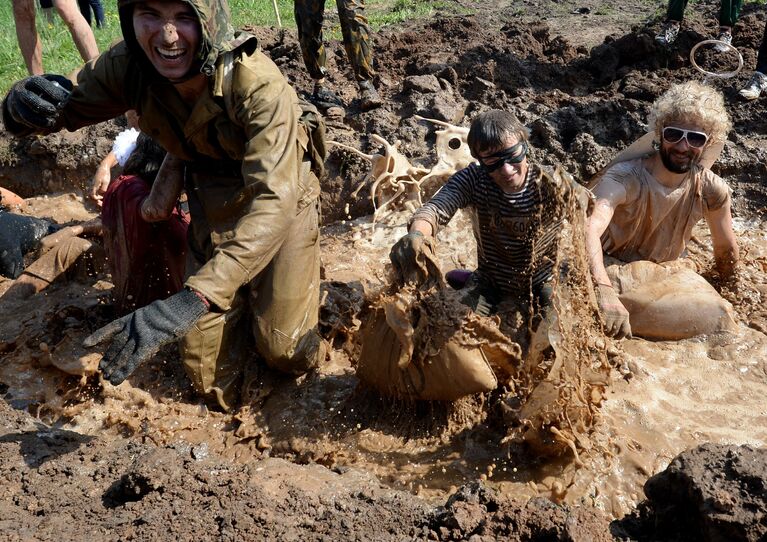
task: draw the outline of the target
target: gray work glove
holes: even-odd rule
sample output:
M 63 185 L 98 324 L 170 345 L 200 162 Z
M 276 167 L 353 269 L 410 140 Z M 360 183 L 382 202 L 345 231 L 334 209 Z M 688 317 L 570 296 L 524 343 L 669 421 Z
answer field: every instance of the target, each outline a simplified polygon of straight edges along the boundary
M 105 378 L 114 385 L 120 384 L 163 346 L 185 335 L 209 309 L 205 302 L 196 293 L 189 289 L 184 289 L 164 300 L 156 301 L 108 324 L 84 339 L 84 346 L 91 347 L 106 340 L 112 341 L 99 364 L 99 368 Z
M 431 236 L 427 237 L 416 231 L 407 234 L 397 241 L 390 251 L 390 260 L 393 265 L 398 283 L 402 285 L 412 283 L 418 286 L 429 286 L 443 283 L 442 274 L 435 257 L 434 240 Z
M 0 276 L 15 279 L 24 271 L 24 255 L 37 247 L 43 237 L 55 231 L 50 223 L 42 219 L 8 212 L 0 210 Z
M 595 290 L 598 306 L 603 318 L 604 322 L 605 333 L 609 336 L 619 339 L 626 337 L 631 337 L 631 329 L 629 321 L 629 313 L 619 299 L 613 287 L 608 285 L 601 284 L 597 284 Z
M 14 135 L 23 136 L 55 127 L 61 110 L 66 103 L 73 88 L 72 82 L 60 75 L 47 74 L 40 76 L 31 76 L 21 80 L 14 84 L 3 102 L 2 110 L 4 127 Z

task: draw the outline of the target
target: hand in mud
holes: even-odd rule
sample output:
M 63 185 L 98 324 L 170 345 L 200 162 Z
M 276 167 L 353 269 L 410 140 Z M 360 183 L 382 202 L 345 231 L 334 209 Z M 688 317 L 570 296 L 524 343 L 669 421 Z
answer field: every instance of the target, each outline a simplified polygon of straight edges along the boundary
M 604 321 L 605 333 L 609 336 L 619 339 L 626 337 L 631 337 L 631 329 L 629 319 L 629 313 L 619 299 L 613 287 L 608 285 L 598 284 L 595 291 L 598 305 Z
M 401 285 L 412 283 L 418 286 L 430 286 L 443 283 L 442 274 L 436 261 L 433 236 L 427 237 L 415 230 L 403 236 L 392 248 L 390 252 L 390 259 L 395 270 L 397 282 Z
M 110 345 L 99 364 L 99 368 L 105 378 L 114 385 L 120 384 L 164 345 L 185 335 L 204 314 L 208 312 L 208 307 L 199 295 L 190 289 L 184 289 L 167 299 L 156 301 L 106 325 L 85 339 L 83 345 L 89 348 L 110 339 Z
M 68 99 L 73 88 L 72 82 L 60 75 L 45 74 L 41 76 L 37 75 L 25 78 L 14 84 L 3 102 L 3 121 L 7 130 L 16 135 L 28 135 L 32 133 L 55 127 L 61 109 Z

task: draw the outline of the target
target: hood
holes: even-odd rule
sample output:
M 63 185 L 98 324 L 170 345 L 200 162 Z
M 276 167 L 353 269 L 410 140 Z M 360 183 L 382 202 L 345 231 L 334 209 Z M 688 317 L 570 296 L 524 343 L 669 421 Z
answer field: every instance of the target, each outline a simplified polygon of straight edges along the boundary
M 197 15 L 201 24 L 202 36 L 200 50 L 196 52 L 200 67 L 200 71 L 209 75 L 213 73 L 216 60 L 221 53 L 230 50 L 234 47 L 234 30 L 231 24 L 231 16 L 227 0 L 179 0 L 191 6 Z M 133 8 L 135 4 L 142 3 L 142 0 L 118 0 L 118 8 L 123 37 L 129 50 L 139 58 L 145 64 L 151 64 L 144 54 L 136 39 L 132 21 Z

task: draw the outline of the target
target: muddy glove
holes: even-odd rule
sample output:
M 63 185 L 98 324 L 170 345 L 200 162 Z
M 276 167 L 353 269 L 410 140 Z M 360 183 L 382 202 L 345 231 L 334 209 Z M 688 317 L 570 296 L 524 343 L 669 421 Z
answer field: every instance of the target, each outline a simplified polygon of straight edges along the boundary
M 403 236 L 392 248 L 390 252 L 390 259 L 394 268 L 397 282 L 401 285 L 412 283 L 418 286 L 424 285 L 429 286 L 442 283 L 442 273 L 435 259 L 434 240 L 431 236 L 427 237 L 415 230 Z
M 0 275 L 14 279 L 18 277 L 24 269 L 23 255 L 38 247 L 40 239 L 56 230 L 57 227 L 42 219 L 8 212 L 0 211 Z
M 613 287 L 608 285 L 601 284 L 597 284 L 595 290 L 598 306 L 603 318 L 605 326 L 605 333 L 609 336 L 620 339 L 626 337 L 631 337 L 631 330 L 629 320 L 629 313 L 619 299 Z
M 83 343 L 85 347 L 91 347 L 106 340 L 111 340 L 111 344 L 105 353 L 99 365 L 102 375 L 114 385 L 120 384 L 163 346 L 185 335 L 204 314 L 208 312 L 208 306 L 198 294 L 189 289 L 184 289 L 167 299 L 156 301 L 106 325 L 85 339 Z
M 32 76 L 21 80 L 14 84 L 3 102 L 3 122 L 7 130 L 17 136 L 23 136 L 55 127 L 61 110 L 66 103 L 73 88 L 72 82 L 60 75 L 47 74 L 40 76 Z

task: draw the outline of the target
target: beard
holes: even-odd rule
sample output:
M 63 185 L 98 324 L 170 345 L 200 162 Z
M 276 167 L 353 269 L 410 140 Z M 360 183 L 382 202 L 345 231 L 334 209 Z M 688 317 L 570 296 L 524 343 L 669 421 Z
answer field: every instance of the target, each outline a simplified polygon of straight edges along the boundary
M 687 152 L 688 162 L 680 164 L 673 161 L 670 152 L 667 147 L 661 145 L 659 152 L 664 167 L 673 173 L 681 174 L 689 172 L 692 167 L 696 162 L 695 156 L 689 151 Z

